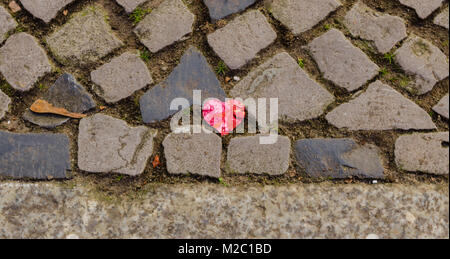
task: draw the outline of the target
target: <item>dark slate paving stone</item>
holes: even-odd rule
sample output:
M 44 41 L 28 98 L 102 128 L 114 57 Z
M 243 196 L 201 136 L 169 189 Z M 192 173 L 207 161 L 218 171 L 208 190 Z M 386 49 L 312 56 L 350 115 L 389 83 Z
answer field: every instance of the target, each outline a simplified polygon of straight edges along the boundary
M 205 4 L 208 8 L 209 9 L 210 17 L 214 20 L 219 20 L 231 14 L 239 12 L 244 10 L 251 5 L 257 1 L 255 0 L 203 0 Z
M 326 178 L 330 177 L 339 179 L 351 177 L 351 176 L 363 179 L 384 179 L 384 170 L 376 147 L 371 145 L 360 146 L 351 139 L 307 139 L 297 141 L 295 145 L 295 154 L 298 162 L 306 171 L 309 176 L 317 178 L 323 177 Z
M 84 87 L 79 84 L 72 75 L 66 73 L 59 77 L 52 87 L 46 92 L 42 98 L 56 107 L 62 107 L 71 112 L 82 113 L 87 111 L 96 107 L 96 103 L 90 94 L 86 91 Z M 50 114 L 41 114 L 35 113 L 29 110 L 26 110 L 23 116 L 24 119 L 32 123 L 45 128 L 54 128 L 63 124 L 69 120 L 69 118 L 62 116 Z
M 227 96 L 221 87 L 220 83 L 215 74 L 200 51 L 192 47 L 186 51 L 181 59 L 180 63 L 163 83 L 158 85 L 146 92 L 140 99 L 140 107 L 144 123 L 150 123 L 166 119 L 177 112 L 176 110 L 170 110 L 170 103 L 176 98 L 186 98 L 193 105 L 193 90 L 202 90 L 202 100 L 209 98 L 215 98 L 224 101 Z
M 18 134 L 0 131 L 0 175 L 16 178 L 47 179 L 58 179 L 67 178 L 67 173 L 71 168 L 69 138 L 64 134 Z

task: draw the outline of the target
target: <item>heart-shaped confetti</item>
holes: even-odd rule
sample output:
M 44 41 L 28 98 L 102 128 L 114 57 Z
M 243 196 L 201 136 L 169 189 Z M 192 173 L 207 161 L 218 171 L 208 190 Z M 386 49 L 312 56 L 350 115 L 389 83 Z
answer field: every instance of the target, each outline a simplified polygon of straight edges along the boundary
M 208 100 L 204 105 L 202 110 L 203 116 L 206 122 L 221 133 L 222 136 L 227 135 L 233 131 L 237 126 L 241 124 L 245 117 L 245 106 L 240 101 L 234 100 L 229 100 L 224 103 L 218 100 Z

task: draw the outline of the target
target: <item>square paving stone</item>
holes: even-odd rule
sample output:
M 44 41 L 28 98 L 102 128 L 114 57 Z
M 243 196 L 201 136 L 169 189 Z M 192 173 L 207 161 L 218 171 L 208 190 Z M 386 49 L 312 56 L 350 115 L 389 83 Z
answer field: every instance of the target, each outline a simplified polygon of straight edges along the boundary
M 343 33 L 336 29 L 332 29 L 319 37 L 313 40 L 308 46 L 312 56 L 317 63 L 322 73 L 324 78 L 331 81 L 338 86 L 346 89 L 349 91 L 357 90 L 378 74 L 380 69 L 374 62 L 369 59 L 366 54 L 356 47 L 345 37 Z
M 60 179 L 68 177 L 68 171 L 71 170 L 70 147 L 68 137 L 64 134 L 18 134 L 2 131 L 0 131 L 0 175 L 16 178 L 45 179 Z
M 449 94 L 447 94 L 447 95 L 443 97 L 441 101 L 435 106 L 434 105 L 433 110 L 439 114 L 447 119 L 449 119 Z
M 1 6 L 0 7 L 0 44 L 5 40 L 8 33 L 9 32 L 17 27 L 18 24 L 17 23 L 14 19 L 9 13 L 6 9 Z
M 351 10 L 347 14 L 345 17 L 345 24 L 353 36 L 362 38 L 366 40 L 373 41 L 378 51 L 382 53 L 387 53 L 400 41 L 407 37 L 405 21 L 399 17 L 380 13 L 373 10 L 368 7 L 362 2 L 357 2 Z
M 7 112 L 9 108 L 9 104 L 11 103 L 11 99 L 5 94 L 0 90 L 0 120 L 4 117 L 6 112 Z
M 100 87 L 96 89 L 97 94 L 109 103 L 117 102 L 132 95 L 136 91 L 145 87 L 154 82 L 146 65 L 138 55 L 132 52 L 127 52 L 113 59 L 108 63 L 91 72 L 91 80 Z
M 81 170 L 96 173 L 119 173 L 134 176 L 142 174 L 153 151 L 153 138 L 156 136 L 157 132 L 144 126 L 136 127 L 129 127 L 126 122 L 103 114 L 97 114 L 93 116 L 84 118 L 80 122 L 78 140 L 78 166 Z
M 401 47 L 395 53 L 395 60 L 407 74 L 413 77 L 413 79 L 405 88 L 413 94 L 421 95 L 427 93 L 432 90 L 435 84 L 449 76 L 449 61 L 446 55 L 437 47 L 430 42 L 422 38 L 411 34 Z
M 208 35 L 207 38 L 209 44 L 217 54 L 226 64 L 230 69 L 237 69 L 243 66 L 255 57 L 259 51 L 267 47 L 274 42 L 277 37 L 276 33 L 268 22 L 265 16 L 260 11 L 250 11 L 236 18 L 224 27 Z
M 413 8 L 421 19 L 425 19 L 441 6 L 444 1 L 445 0 L 400 0 L 401 3 L 406 6 Z
M 438 15 L 435 17 L 434 22 L 434 23 L 443 27 L 447 29 L 448 31 L 449 27 L 449 9 L 448 7 Z
M 60 62 L 66 65 L 70 64 L 75 65 L 79 64 L 83 65 L 97 61 L 114 50 L 124 45 L 122 41 L 113 34 L 107 20 L 107 15 L 105 10 L 101 6 L 96 4 L 88 7 L 76 14 L 64 25 L 48 36 L 46 40 L 52 52 Z
M 59 11 L 67 5 L 75 0 L 20 0 L 24 8 L 28 11 L 34 16 L 42 20 L 48 24 L 52 19 L 56 17 Z
M 202 100 L 209 98 L 216 98 L 225 102 L 226 95 L 220 83 L 215 74 L 209 65 L 206 59 L 198 49 L 191 47 L 185 53 L 181 59 L 179 64 L 164 82 L 152 88 L 143 95 L 140 99 L 140 105 L 143 121 L 149 123 L 163 120 L 178 112 L 175 110 L 171 110 L 170 105 L 173 100 L 177 98 L 186 98 L 192 106 L 193 102 L 193 90 L 201 90 Z
M 65 73 L 59 77 L 56 81 L 43 96 L 42 99 L 50 103 L 55 107 L 65 108 L 67 111 L 77 113 L 83 113 L 96 107 L 96 103 L 90 94 L 86 91 L 84 87 L 80 85 L 72 75 Z M 41 114 L 35 113 L 27 109 L 23 116 L 25 120 L 45 128 L 54 128 L 63 124 L 69 120 L 70 118 L 63 116 L 51 114 Z
M 228 149 L 227 160 L 227 168 L 230 172 L 235 173 L 244 174 L 248 173 L 257 174 L 282 175 L 288 170 L 290 159 L 291 143 L 288 137 L 280 136 L 275 144 L 265 145 L 267 144 L 260 144 L 260 137 L 263 136 L 255 135 L 257 136 L 243 137 L 238 137 L 231 139 Z
M 408 99 L 394 89 L 380 81 L 376 81 L 370 85 L 366 91 L 358 95 L 352 100 L 339 106 L 325 116 L 327 121 L 338 128 L 346 128 L 350 130 L 388 130 L 399 129 L 404 130 L 417 129 L 428 130 L 437 129 L 428 113 L 412 101 Z
M 287 52 L 281 52 L 270 59 L 253 71 L 234 87 L 230 93 L 235 98 L 241 98 L 244 100 L 248 98 L 254 98 L 255 102 L 259 98 L 278 98 L 279 110 L 279 115 L 280 119 L 294 121 L 302 121 L 318 117 L 323 113 L 327 106 L 334 101 L 334 96 L 312 79 L 300 68 L 295 60 Z M 257 114 L 251 114 L 256 118 Z M 265 117 L 269 118 L 269 114 Z M 248 110 L 249 114 L 252 111 Z
M 357 177 L 361 179 L 384 179 L 384 169 L 379 154 L 379 149 L 372 145 L 360 145 L 351 139 L 305 139 L 295 142 L 295 151 L 297 160 L 300 166 L 305 169 L 308 175 L 315 178 L 334 178 L 339 179 L 353 177 Z
M 256 0 L 203 0 L 203 1 L 208 8 L 210 16 L 211 17 L 213 21 L 222 19 L 230 15 L 244 10 L 248 7 L 256 2 Z
M 204 133 L 198 134 L 179 134 L 171 133 L 163 141 L 164 152 L 167 163 L 167 169 L 170 174 L 195 174 L 204 176 L 208 176 L 216 178 L 220 177 L 221 169 L 222 139 L 218 136 L 214 134 L 208 134 Z
M 141 4 L 148 1 L 149 0 L 116 0 L 116 2 L 122 6 L 128 14 L 132 12 Z
M 34 37 L 26 33 L 17 33 L 8 38 L 4 46 L 0 50 L 0 71 L 13 88 L 20 91 L 26 91 L 30 90 L 39 78 L 52 71 L 52 67 L 44 50 L 38 43 Z
M 195 19 L 195 15 L 191 13 L 182 0 L 166 0 L 143 19 L 136 27 L 134 31 L 140 40 L 151 52 L 155 53 L 167 46 L 183 39 L 183 37 L 192 32 L 193 28 L 192 27 Z
M 449 175 L 449 149 L 448 145 L 449 141 L 449 132 L 440 132 L 438 133 L 417 133 L 409 135 L 405 135 L 398 138 L 395 145 L 395 160 L 398 167 L 403 170 L 414 172 L 420 172 L 439 175 Z
M 311 29 L 328 16 L 332 12 L 342 5 L 339 0 L 271 0 L 268 5 L 268 9 L 272 14 L 278 20 L 296 35 Z

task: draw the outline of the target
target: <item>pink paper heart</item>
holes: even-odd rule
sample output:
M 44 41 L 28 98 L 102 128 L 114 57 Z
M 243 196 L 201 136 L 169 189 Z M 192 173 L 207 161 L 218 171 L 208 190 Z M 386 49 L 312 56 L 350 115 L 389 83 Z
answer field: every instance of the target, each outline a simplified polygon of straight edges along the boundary
M 234 100 L 229 100 L 225 103 L 218 100 L 209 100 L 204 104 L 202 112 L 205 120 L 208 124 L 220 132 L 222 136 L 227 135 L 233 131 L 238 125 L 240 125 L 245 117 L 245 107 L 240 101 Z

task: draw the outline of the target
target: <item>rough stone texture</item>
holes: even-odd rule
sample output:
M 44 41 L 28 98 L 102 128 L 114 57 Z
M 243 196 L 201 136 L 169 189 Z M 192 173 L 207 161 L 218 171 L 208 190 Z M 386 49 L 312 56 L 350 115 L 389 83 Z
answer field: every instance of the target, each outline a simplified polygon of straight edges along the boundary
M 141 89 L 154 82 L 146 65 L 137 54 L 127 52 L 114 59 L 109 63 L 102 66 L 91 73 L 91 80 L 101 88 L 96 89 L 97 94 L 109 103 L 117 102 L 132 95 L 136 91 Z
M 449 119 L 449 94 L 447 94 L 447 95 L 443 97 L 439 103 L 435 106 L 434 105 L 433 110 L 442 116 L 448 119 Z
M 192 238 L 197 239 L 264 238 L 365 238 L 372 234 L 384 239 L 409 238 L 449 238 L 449 196 L 448 185 L 429 185 L 421 184 L 409 185 L 387 184 L 368 185 L 364 184 L 338 185 L 334 184 L 306 184 L 284 186 L 224 187 L 216 184 L 174 185 L 154 185 L 140 202 L 127 200 L 117 204 L 107 203 L 89 196 L 90 191 L 81 187 L 67 188 L 51 184 L 9 183 L 0 183 L 0 238 L 165 238 L 174 239 Z
M 83 113 L 96 107 L 96 103 L 90 94 L 86 91 L 84 87 L 80 85 L 72 75 L 65 73 L 58 78 L 54 84 L 41 98 L 56 107 L 64 108 L 70 112 Z M 35 113 L 28 109 L 27 109 L 23 116 L 25 120 L 45 128 L 54 128 L 63 124 L 69 120 L 70 118 L 63 116 L 51 114 L 41 114 Z
M 8 11 L 1 6 L 0 7 L 0 44 L 5 40 L 8 33 L 9 32 L 17 27 L 18 24 L 17 23 L 14 19 L 9 13 Z
M 403 170 L 417 172 L 421 172 L 440 175 L 449 175 L 449 149 L 448 145 L 449 141 L 449 132 L 441 132 L 439 133 L 431 133 L 406 135 L 399 137 L 395 145 L 395 159 L 398 167 Z M 447 146 L 443 146 L 445 142 Z
M 323 20 L 332 12 L 342 5 L 339 0 L 313 0 L 315 1 L 307 0 L 273 0 L 269 2 L 268 8 L 275 18 L 291 30 L 296 35 L 311 29 L 316 25 Z
M 268 22 L 264 15 L 258 11 L 250 11 L 236 18 L 224 27 L 208 35 L 207 38 L 209 44 L 217 54 L 226 64 L 230 69 L 238 69 L 254 58 L 259 51 L 269 46 L 277 37 L 276 33 Z
M 402 4 L 407 6 L 413 8 L 421 19 L 425 19 L 437 9 L 441 6 L 444 0 L 399 0 Z
M 150 51 L 154 53 L 178 41 L 183 39 L 184 36 L 192 32 L 192 26 L 195 19 L 195 15 L 191 13 L 189 9 L 185 6 L 182 0 L 167 0 L 159 5 L 157 9 L 154 10 L 143 19 L 136 27 L 134 31 L 140 40 Z
M 256 2 L 256 0 L 225 0 L 227 1 L 221 0 L 203 0 L 203 1 L 208 8 L 210 16 L 213 20 L 219 20 L 226 17 L 227 16 L 244 10 L 248 7 Z
M 366 56 L 366 54 L 356 47 L 345 37 L 343 33 L 336 29 L 332 29 L 321 36 L 313 40 L 308 46 L 309 49 L 314 59 L 317 63 L 322 73 L 324 78 L 330 80 L 338 86 L 346 89 L 349 91 L 353 91 L 359 88 L 378 74 L 380 68 Z
M 0 131 L 0 175 L 16 178 L 45 179 L 56 179 L 67 178 L 67 174 L 71 167 L 69 138 L 64 134 L 18 134 Z
M 64 64 L 68 64 L 79 63 L 83 65 L 97 61 L 117 48 L 122 46 L 123 42 L 116 37 L 112 32 L 110 27 L 106 21 L 106 11 L 99 5 L 93 5 L 87 7 L 83 10 L 72 17 L 71 20 L 51 34 L 46 40 L 50 49 L 59 61 Z
M 30 90 L 40 77 L 44 76 L 47 73 L 51 72 L 52 67 L 43 48 L 38 43 L 34 37 L 26 33 L 18 33 L 11 36 L 0 50 L 0 71 L 13 88 L 20 91 L 26 91 Z
M 400 129 L 404 130 L 417 129 L 437 129 L 428 113 L 421 108 L 416 104 L 395 90 L 379 81 L 376 81 L 370 85 L 366 91 L 347 103 L 342 104 L 325 116 L 329 123 L 339 128 L 347 128 L 350 130 L 383 130 Z
M 352 139 L 306 139 L 295 142 L 295 155 L 300 166 L 305 169 L 307 174 L 316 178 L 335 178 L 339 179 L 351 177 L 357 177 L 363 179 L 380 179 L 384 178 L 384 169 L 379 156 L 379 151 L 377 147 L 368 144 L 363 146 L 359 145 Z
M 122 6 L 128 14 L 132 12 L 141 4 L 148 1 L 149 0 L 116 0 L 116 2 Z
M 34 16 L 42 20 L 48 24 L 52 19 L 56 17 L 59 11 L 67 5 L 75 0 L 20 0 L 24 8 Z
M 193 102 L 193 90 L 201 90 L 202 99 L 215 98 L 225 101 L 226 95 L 214 73 L 204 56 L 194 47 L 190 47 L 186 52 L 181 59 L 179 64 L 164 82 L 154 87 L 141 97 L 140 102 L 140 107 L 144 123 L 148 123 L 166 119 L 177 112 L 177 110 L 170 110 L 170 103 L 176 98 L 187 98 L 192 106 Z
M 424 94 L 432 90 L 435 84 L 441 80 L 445 79 L 449 74 L 449 61 L 445 54 L 437 47 L 430 42 L 424 39 L 414 35 L 410 35 L 403 45 L 395 53 L 395 60 L 407 74 L 413 76 L 414 79 L 406 88 L 414 94 Z
M 170 174 L 194 174 L 219 178 L 220 174 L 222 146 L 222 139 L 214 134 L 201 133 L 199 134 L 179 134 L 171 133 L 163 141 L 164 152 L 167 163 L 167 169 Z
M 228 149 L 227 160 L 227 168 L 233 173 L 245 174 L 248 173 L 258 174 L 281 175 L 285 173 L 288 169 L 290 160 L 291 143 L 288 137 L 280 136 L 275 144 L 267 145 L 260 144 L 260 136 L 256 135 L 257 136 L 243 137 L 238 137 L 231 139 Z
M 435 17 L 434 22 L 434 23 L 443 27 L 447 29 L 449 29 L 449 9 L 448 7 L 438 15 Z
M 279 115 L 281 119 L 302 121 L 318 117 L 323 113 L 327 106 L 334 101 L 334 96 L 313 80 L 300 68 L 295 60 L 286 51 L 276 55 L 253 71 L 239 83 L 235 87 L 230 93 L 235 98 L 239 97 L 245 99 L 250 97 L 255 99 L 260 98 L 278 98 L 279 108 Z M 258 114 L 251 114 L 255 116 Z
M 96 173 L 119 173 L 134 176 L 141 174 L 144 170 L 147 164 L 149 158 L 153 152 L 153 138 L 157 135 L 156 131 L 143 126 L 137 127 L 129 127 L 125 121 L 101 114 L 96 115 L 82 119 L 79 126 L 78 145 L 78 166 L 81 170 Z
M 11 99 L 5 94 L 0 90 L 0 119 L 2 119 L 5 115 L 9 108 L 9 104 L 11 103 Z
M 344 21 L 345 24 L 353 36 L 362 38 L 363 39 L 373 41 L 378 51 L 382 53 L 387 53 L 400 41 L 407 37 L 405 22 L 402 18 L 376 12 L 368 7 L 362 2 L 357 2 L 351 10 L 347 14 Z

